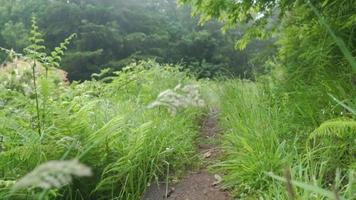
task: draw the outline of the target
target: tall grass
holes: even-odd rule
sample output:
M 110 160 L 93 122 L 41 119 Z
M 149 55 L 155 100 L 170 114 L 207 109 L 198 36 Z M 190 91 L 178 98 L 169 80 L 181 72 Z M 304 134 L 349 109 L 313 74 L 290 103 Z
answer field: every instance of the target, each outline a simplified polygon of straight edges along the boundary
M 22 190 L 12 195 L 8 199 L 35 199 L 39 198 L 62 199 L 139 199 L 149 183 L 165 178 L 168 166 L 172 176 L 177 175 L 195 162 L 195 150 L 194 143 L 198 129 L 196 120 L 202 112 L 200 108 L 191 108 L 179 109 L 174 118 L 164 107 L 148 109 L 148 105 L 155 100 L 159 93 L 165 90 L 174 88 L 179 84 L 196 84 L 194 78 L 176 68 L 169 66 L 162 66 L 150 61 L 131 65 L 123 71 L 117 73 L 109 84 L 99 80 L 87 81 L 83 83 L 74 83 L 69 86 L 57 82 L 49 78 L 47 111 L 42 136 L 34 133 L 33 124 L 36 114 L 34 105 L 26 102 L 35 100 L 30 96 L 26 96 L 21 90 L 7 89 L 1 84 L 0 96 L 6 97 L 0 110 L 0 133 L 4 138 L 3 146 L 5 150 L 0 153 L 0 162 L 1 180 L 9 182 L 17 180 L 40 164 L 50 160 L 68 160 L 76 158 L 82 163 L 92 168 L 94 176 L 82 179 L 75 179 L 72 184 L 57 190 Z M 0 196 L 6 197 L 11 186 L 0 185 Z M 49 69 L 49 75 L 53 77 L 55 72 Z M 39 89 L 39 96 L 43 95 Z
M 286 153 L 287 148 L 285 141 L 279 139 L 277 128 L 283 129 L 283 122 L 276 120 L 279 112 L 278 109 L 268 106 L 265 99 L 267 96 L 262 91 L 257 84 L 248 81 L 230 80 L 219 83 L 222 99 L 220 107 L 221 113 L 221 126 L 225 128 L 225 133 L 223 140 L 223 147 L 226 155 L 221 163 L 216 166 L 218 170 L 226 174 L 225 178 L 225 187 L 236 189 L 235 194 L 241 196 L 262 194 L 268 185 L 269 179 L 263 174 L 267 171 L 277 171 L 283 168 L 290 159 Z M 234 187 L 238 185 L 238 188 Z
M 249 81 L 233 80 L 228 80 L 218 83 L 222 101 L 220 105 L 220 121 L 225 133 L 223 137 L 223 147 L 225 154 L 221 162 L 212 168 L 224 174 L 224 186 L 230 189 L 234 195 L 244 199 L 254 199 L 258 198 L 273 199 L 288 199 L 288 191 L 285 187 L 283 182 L 271 179 L 270 172 L 283 176 L 283 171 L 290 167 L 292 180 L 302 184 L 295 184 L 302 187 L 295 190 L 297 199 L 323 199 L 328 196 L 314 189 L 322 187 L 332 191 L 337 191 L 340 198 L 350 199 L 354 198 L 355 159 L 352 155 L 355 150 L 341 148 L 348 141 L 325 137 L 318 140 L 334 141 L 334 146 L 330 146 L 330 142 L 312 146 L 307 145 L 307 139 L 304 132 L 311 128 L 296 124 L 292 124 L 288 114 L 280 105 L 284 103 L 271 104 L 271 92 L 267 91 L 266 87 L 260 83 L 253 83 Z M 352 146 L 354 136 L 348 140 Z M 347 128 L 348 133 L 353 133 L 353 130 Z M 310 188 L 306 187 L 309 183 Z M 347 157 L 341 155 L 348 155 Z
M 348 1 L 315 3 L 316 7 L 309 2 L 295 6 L 282 21 L 281 32 L 278 42 L 280 46 L 277 59 L 266 64 L 273 69 L 267 76 L 257 78 L 256 83 L 236 80 L 230 80 L 217 84 L 221 85 L 219 91 L 224 100 L 221 104 L 221 121 L 226 133 L 223 139 L 224 143 L 225 155 L 222 162 L 216 166 L 217 170 L 225 174 L 225 186 L 233 190 L 233 194 L 239 197 L 247 199 L 355 199 L 355 162 L 355 118 L 354 114 L 355 94 L 354 71 L 355 67 L 353 35 L 353 23 L 354 14 L 350 8 L 354 7 L 355 1 Z M 348 43 L 344 42 L 344 38 L 349 38 Z M 344 101 L 339 101 L 334 96 Z

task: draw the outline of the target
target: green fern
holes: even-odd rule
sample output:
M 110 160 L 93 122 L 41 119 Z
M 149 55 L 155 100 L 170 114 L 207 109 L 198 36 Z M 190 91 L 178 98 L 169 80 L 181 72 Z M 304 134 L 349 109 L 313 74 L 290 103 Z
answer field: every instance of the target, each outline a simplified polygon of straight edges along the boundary
M 59 68 L 60 66 L 59 64 L 61 61 L 65 51 L 71 42 L 76 36 L 76 34 L 72 34 L 68 37 L 61 43 L 60 43 L 58 47 L 55 47 L 53 51 L 48 55 L 45 53 L 46 47 L 43 45 L 44 41 L 42 33 L 41 33 L 37 24 L 37 19 L 34 15 L 32 18 L 32 23 L 29 41 L 30 41 L 30 45 L 24 49 L 25 55 L 25 56 L 31 60 L 41 62 L 45 68 L 46 72 L 46 79 L 47 77 L 49 68 L 54 67 Z
M 37 124 L 38 134 L 40 135 L 42 134 L 41 125 L 40 113 L 39 102 L 39 95 L 37 91 L 37 83 L 36 70 L 37 64 L 35 63 L 39 60 L 42 60 L 46 55 L 44 51 L 45 51 L 45 46 L 42 45 L 43 41 L 44 42 L 42 34 L 41 34 L 37 25 L 37 21 L 35 16 L 33 14 L 32 19 L 32 24 L 31 28 L 30 37 L 29 39 L 31 44 L 27 47 L 24 50 L 25 53 L 27 58 L 28 58 L 33 62 L 32 67 L 32 76 L 34 88 L 36 106 L 37 120 Z
M 57 68 L 60 66 L 59 64 L 61 60 L 61 58 L 64 54 L 64 51 L 67 50 L 67 47 L 76 36 L 76 34 L 72 34 L 61 43 L 60 44 L 57 48 L 56 46 L 55 49 L 51 52 L 49 56 L 47 56 L 45 64 L 46 70 L 48 70 L 48 67 L 52 67 L 52 66 Z
M 67 47 L 77 34 L 72 34 L 56 47 L 49 55 L 45 52 L 46 48 L 43 44 L 44 42 L 43 36 L 39 29 L 37 22 L 36 15 L 32 15 L 32 21 L 31 30 L 29 39 L 30 45 L 24 49 L 25 54 L 25 58 L 30 60 L 33 64 L 32 65 L 32 77 L 33 81 L 36 104 L 37 122 L 37 127 L 39 135 L 42 135 L 42 131 L 46 117 L 46 108 L 47 100 L 49 95 L 48 80 L 48 72 L 50 67 L 54 67 L 58 68 L 60 62 L 65 50 L 67 50 Z M 37 66 L 37 62 L 41 63 L 45 69 L 45 79 L 40 78 L 42 77 L 37 77 L 36 73 Z M 40 91 L 43 97 L 42 106 L 42 110 L 40 110 L 38 88 L 38 78 L 41 86 Z
M 26 55 L 26 57 L 30 58 L 32 60 L 41 60 L 46 56 L 45 52 L 44 52 L 46 48 L 45 47 L 43 44 L 44 41 L 42 33 L 39 31 L 39 27 L 37 25 L 37 19 L 33 14 L 32 18 L 31 22 L 32 22 L 29 40 L 30 41 L 30 45 L 25 48 L 24 51 Z
M 338 119 L 333 119 L 325 122 L 321 124 L 318 128 L 313 131 L 309 137 L 310 139 L 318 137 L 322 137 L 326 136 L 330 137 L 331 136 L 335 136 L 340 138 L 344 138 L 348 136 L 356 135 L 356 122 L 354 119 L 346 118 L 336 118 Z

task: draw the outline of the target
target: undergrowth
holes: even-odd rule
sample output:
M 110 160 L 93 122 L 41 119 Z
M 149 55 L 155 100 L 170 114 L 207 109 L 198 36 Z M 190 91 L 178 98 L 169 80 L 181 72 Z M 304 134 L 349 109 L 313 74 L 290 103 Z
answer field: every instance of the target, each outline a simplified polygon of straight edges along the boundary
M 231 190 L 234 196 L 244 199 L 356 199 L 356 179 L 355 100 L 355 70 L 354 48 L 354 19 L 355 15 L 350 8 L 355 6 L 355 1 L 301 1 L 295 3 L 282 19 L 279 28 L 280 34 L 277 40 L 278 53 L 266 63 L 268 73 L 264 75 L 257 75 L 255 82 L 240 80 L 225 80 L 217 82 L 218 88 L 217 92 L 221 95 L 221 115 L 220 120 L 225 133 L 223 137 L 223 147 L 225 154 L 221 162 L 214 166 L 214 169 L 224 174 L 224 185 Z
M 226 99 L 220 103 L 220 121 L 225 133 L 222 140 L 225 154 L 221 163 L 216 164 L 213 169 L 224 174 L 224 187 L 229 188 L 233 195 L 245 199 L 254 199 L 258 198 L 271 199 L 288 199 L 288 192 L 283 182 L 272 179 L 269 173 L 273 173 L 283 175 L 286 170 L 290 171 L 292 179 L 312 186 L 317 188 L 321 187 L 331 191 L 337 191 L 337 194 L 346 199 L 355 199 L 355 158 L 354 137 L 355 129 L 354 125 L 355 119 L 351 118 L 342 118 L 325 122 L 318 128 L 307 127 L 303 124 L 292 124 L 288 110 L 284 110 L 280 104 L 271 105 L 271 96 L 264 85 L 248 81 L 236 80 L 226 80 L 218 83 L 221 99 Z M 314 190 L 305 190 L 305 188 L 299 188 L 295 191 L 297 199 L 322 199 L 326 196 Z M 288 102 L 279 102 L 283 105 Z
M 198 129 L 196 120 L 202 112 L 200 108 L 189 107 L 184 109 L 180 108 L 174 117 L 168 111 L 166 107 L 147 108 L 162 91 L 174 88 L 179 84 L 197 84 L 194 78 L 172 66 L 162 66 L 152 61 L 130 65 L 110 78 L 110 83 L 95 79 L 81 83 L 74 83 L 70 84 L 57 80 L 57 71 L 53 69 L 49 70 L 50 79 L 44 86 L 39 81 L 39 104 L 43 105 L 45 97 L 47 102 L 44 116 L 41 136 L 36 132 L 36 105 L 31 86 L 27 88 L 28 92 L 24 92 L 21 85 L 26 84 L 31 85 L 31 72 L 28 79 L 17 83 L 16 88 L 1 81 L 0 88 L 0 134 L 3 139 L 1 143 L 0 163 L 1 179 L 4 184 L 0 184 L 0 196 L 9 199 L 121 199 L 139 199 L 149 184 L 166 176 L 167 168 L 174 174 L 178 175 L 187 167 L 194 164 L 195 154 L 194 140 Z M 11 193 L 11 188 L 14 182 L 42 163 L 52 160 L 69 160 L 77 159 L 82 163 L 92 168 L 93 176 L 86 178 L 74 179 L 73 183 L 58 189 L 43 190 L 36 188 L 29 188 Z M 16 81 L 16 68 L 11 74 Z M 1 74 L 0 78 L 4 80 L 10 78 Z M 45 94 L 43 87 L 46 87 Z
M 254 82 L 240 79 L 197 80 L 177 66 L 161 65 L 153 61 L 134 63 L 117 72 L 111 73 L 109 69 L 93 75 L 90 81 L 69 83 L 63 76 L 64 72 L 58 69 L 61 58 L 74 35 L 69 37 L 47 56 L 43 42 L 34 17 L 31 35 L 32 44 L 24 52 L 28 55 L 19 55 L 10 65 L 0 69 L 0 197 L 10 199 L 140 199 L 149 184 L 171 176 L 177 176 L 197 161 L 195 145 L 198 127 L 197 119 L 204 112 L 203 105 L 218 106 L 220 113 L 220 125 L 223 131 L 222 139 L 223 157 L 211 168 L 224 175 L 222 185 L 230 190 L 233 196 L 242 199 L 356 199 L 356 147 L 355 50 L 354 32 L 355 26 L 354 1 L 326 1 L 298 1 L 289 6 L 289 11 L 283 15 L 276 44 L 278 48 L 277 54 L 265 63 L 267 73 L 256 77 Z M 200 9 L 208 9 L 205 18 L 218 17 L 235 23 L 234 16 L 239 18 L 238 11 L 228 7 L 231 2 L 206 0 L 192 1 L 181 2 L 193 2 Z M 253 10 L 248 0 L 235 4 L 235 9 L 244 7 Z M 261 4 L 257 3 L 255 9 L 268 3 Z

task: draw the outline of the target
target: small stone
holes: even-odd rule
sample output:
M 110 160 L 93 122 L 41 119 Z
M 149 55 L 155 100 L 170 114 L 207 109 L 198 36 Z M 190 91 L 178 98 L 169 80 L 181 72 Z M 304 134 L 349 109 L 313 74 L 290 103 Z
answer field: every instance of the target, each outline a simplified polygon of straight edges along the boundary
M 222 177 L 220 175 L 216 174 L 215 173 L 214 177 L 216 181 L 213 182 L 212 186 L 216 186 L 220 183 L 222 182 Z
M 204 155 L 204 158 L 210 158 L 211 156 L 211 152 L 209 151 L 205 153 L 204 153 L 203 157 Z

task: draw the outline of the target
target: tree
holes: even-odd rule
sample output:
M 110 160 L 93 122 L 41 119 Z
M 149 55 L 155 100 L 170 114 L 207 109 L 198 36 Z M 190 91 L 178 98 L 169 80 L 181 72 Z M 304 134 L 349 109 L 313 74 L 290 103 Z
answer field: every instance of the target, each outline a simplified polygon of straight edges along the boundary
M 190 14 L 191 9 L 187 6 L 177 10 L 176 0 L 134 0 L 130 1 L 122 0 L 56 0 L 48 1 L 44 0 L 12 1 L 0 0 L 0 26 L 5 27 L 0 35 L 0 46 L 10 48 L 21 49 L 23 45 L 22 38 L 27 38 L 25 34 L 30 27 L 30 17 L 34 12 L 38 17 L 38 25 L 44 33 L 45 46 L 51 49 L 66 38 L 70 33 L 77 33 L 77 37 L 71 46 L 71 53 L 64 57 L 63 69 L 67 70 L 72 80 L 81 80 L 90 79 L 90 73 L 98 72 L 103 68 L 111 67 L 118 70 L 128 63 L 133 60 L 154 58 L 160 63 L 182 63 L 186 69 L 192 69 L 192 65 L 196 68 L 209 69 L 202 66 L 214 66 L 210 69 L 225 68 L 237 75 L 249 74 L 250 77 L 252 71 L 246 58 L 253 56 L 248 54 L 253 51 L 236 52 L 233 48 L 233 41 L 240 36 L 241 29 L 228 30 L 225 35 L 219 31 L 223 24 L 216 21 L 212 21 L 203 25 L 198 25 L 198 17 L 192 18 Z

